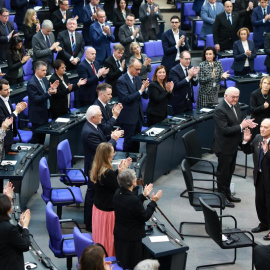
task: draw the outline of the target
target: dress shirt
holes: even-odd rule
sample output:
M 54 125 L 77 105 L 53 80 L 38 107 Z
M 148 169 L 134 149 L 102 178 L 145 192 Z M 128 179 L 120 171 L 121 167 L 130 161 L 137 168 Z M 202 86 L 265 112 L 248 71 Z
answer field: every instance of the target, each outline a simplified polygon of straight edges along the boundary
M 95 63 L 91 62 L 85 58 L 85 59 L 89 64 L 92 69 L 93 69 L 92 65 L 92 63 L 94 67 L 94 64 Z M 98 72 L 95 67 L 94 68 L 96 69 L 94 71 L 97 77 L 99 78 L 97 74 Z
M 247 39 L 246 41 L 242 41 L 243 49 L 244 47 L 244 51 L 245 53 L 248 49 L 249 51 L 249 47 Z M 247 67 L 249 66 L 249 63 L 248 56 L 245 61 L 245 62 L 244 66 Z
M 91 3 L 89 3 L 91 11 L 92 11 L 92 15 L 97 13 L 95 11 L 96 7 L 97 6 L 92 6 Z M 95 8 L 95 9 L 94 10 L 94 8 Z
M 98 126 L 93 123 L 92 122 L 88 120 L 89 123 L 93 125 L 97 130 L 98 128 Z
M 106 35 L 108 34 L 104 32 L 103 27 L 105 26 L 105 22 L 104 24 L 102 24 L 98 22 L 102 30 L 102 32 L 105 36 Z
M 123 68 L 121 66 L 121 61 L 115 58 L 114 54 L 112 54 L 113 57 L 115 61 L 119 63 L 120 65 L 119 70 L 123 72 Z
M 176 44 L 175 46 L 177 50 L 177 52 L 176 56 L 175 61 L 178 61 L 180 57 L 180 51 L 178 46 L 177 45 L 179 41 L 179 30 L 176 34 L 173 30 L 173 33 Z
M 132 83 L 133 84 L 134 84 L 133 79 L 136 77 L 133 77 L 128 71 L 127 74 L 129 77 Z M 139 91 L 140 95 L 142 95 L 142 91 L 140 89 Z
M 227 20 L 229 15 L 229 18 L 231 25 L 232 23 L 232 14 L 231 13 L 229 14 L 226 12 L 225 11 L 226 17 Z
M 66 15 L 66 11 L 62 11 L 60 8 L 60 13 L 61 11 L 62 16 Z M 66 19 L 63 18 L 62 21 L 64 24 L 66 21 Z

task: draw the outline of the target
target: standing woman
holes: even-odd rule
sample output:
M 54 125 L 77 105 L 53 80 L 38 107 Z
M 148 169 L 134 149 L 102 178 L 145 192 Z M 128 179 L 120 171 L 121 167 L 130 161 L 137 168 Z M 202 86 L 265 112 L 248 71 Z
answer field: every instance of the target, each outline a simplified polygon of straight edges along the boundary
M 113 13 L 113 24 L 115 27 L 114 33 L 113 33 L 115 37 L 115 42 L 118 42 L 119 40 L 118 35 L 119 29 L 124 23 L 125 25 L 126 18 L 130 11 L 127 7 L 127 1 L 125 0 L 117 0 L 117 8 L 114 8 Z
M 250 97 L 251 117 L 251 118 L 255 118 L 254 123 L 255 121 L 258 125 L 254 128 L 252 130 L 252 138 L 254 138 L 256 134 L 260 134 L 260 126 L 263 119 L 268 118 L 270 117 L 270 106 L 269 108 L 270 102 L 270 97 L 269 93 L 270 87 L 270 77 L 268 76 L 262 78 L 260 84 L 260 88 L 252 92 Z
M 25 42 L 24 40 L 24 45 L 26 50 L 32 49 L 32 39 L 35 34 L 40 31 L 40 24 L 38 18 L 37 20 L 37 15 L 35 10 L 33 9 L 28 9 L 26 12 L 23 25 L 22 28 L 22 30 L 24 34 Z
M 128 158 L 120 163 L 117 170 L 114 171 L 114 169 L 112 165 L 112 161 L 115 153 L 112 144 L 108 143 L 101 143 L 97 148 L 92 167 L 90 174 L 90 178 L 94 185 L 94 201 L 92 217 L 92 234 L 94 242 L 102 244 L 105 248 L 109 256 L 115 256 L 114 245 L 114 238 L 113 234 L 115 215 L 114 216 L 113 197 L 115 192 L 119 187 L 117 180 L 117 175 L 122 171 L 128 168 L 131 163 L 131 158 Z
M 69 108 L 69 104 L 68 95 L 71 91 L 75 91 L 79 89 L 80 86 L 85 84 L 87 80 L 85 79 L 80 79 L 77 84 L 73 85 L 69 83 L 69 81 L 68 77 L 65 73 L 66 71 L 66 67 L 64 61 L 58 59 L 53 62 L 53 66 L 55 70 L 55 72 L 51 77 L 49 81 L 52 85 L 55 81 L 59 80 L 59 85 L 57 88 L 57 92 L 56 94 L 51 96 L 50 103 L 50 111 L 52 119 L 55 119 L 63 115 L 68 113 Z
M 242 76 L 254 72 L 254 59 L 255 59 L 257 55 L 256 54 L 255 46 L 253 41 L 248 39 L 250 33 L 248 28 L 245 27 L 238 30 L 237 35 L 239 36 L 240 40 L 235 41 L 233 45 L 233 52 L 234 60 L 233 64 L 231 68 L 235 71 L 235 75 L 238 76 Z
M 24 55 L 24 48 L 22 44 L 22 40 L 19 36 L 15 36 L 11 38 L 9 43 L 9 47 L 7 51 L 7 58 L 8 68 L 7 73 L 5 77 L 9 82 L 10 85 L 18 84 L 23 82 L 24 81 L 23 76 L 23 65 L 30 59 L 30 55 Z
M 163 65 L 159 65 L 156 69 L 154 73 L 152 81 L 149 86 L 148 89 L 149 97 L 149 101 L 148 106 L 146 111 L 147 113 L 147 123 L 148 127 L 160 122 L 166 118 L 167 116 L 167 111 L 168 99 L 173 95 L 171 95 L 173 90 L 174 84 L 173 82 L 167 82 L 167 75 L 165 67 Z
M 133 56 L 130 59 L 136 58 L 138 60 L 142 63 L 142 67 L 140 72 L 138 76 L 140 76 L 142 80 L 146 80 L 148 77 L 148 72 L 151 72 L 152 70 L 151 63 L 151 59 L 146 56 L 148 55 L 141 53 L 141 48 L 139 43 L 137 42 L 132 42 L 130 45 L 130 51 Z
M 208 46 L 210 47 L 205 48 L 203 52 L 202 61 L 204 61 L 200 63 L 200 69 L 198 74 L 199 88 L 197 96 L 197 103 L 195 107 L 200 108 L 213 105 L 218 104 L 218 94 L 220 87 L 220 81 L 229 77 L 228 71 L 224 72 L 221 62 L 216 60 L 216 55 L 217 55 L 216 51 L 214 47 Z

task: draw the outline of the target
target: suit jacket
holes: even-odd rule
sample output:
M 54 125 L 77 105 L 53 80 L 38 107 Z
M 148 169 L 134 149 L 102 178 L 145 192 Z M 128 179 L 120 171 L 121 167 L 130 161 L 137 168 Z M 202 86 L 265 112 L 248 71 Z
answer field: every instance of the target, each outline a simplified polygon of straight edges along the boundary
M 125 48 L 124 57 L 125 59 L 129 59 L 131 56 L 132 55 L 130 51 L 130 46 L 131 42 L 135 41 L 132 37 L 132 34 L 129 28 L 126 24 L 125 24 L 119 28 L 118 37 L 120 42 Z M 138 42 L 143 42 L 143 38 L 141 30 L 139 30 L 138 35 L 139 35 L 138 38 L 136 36 L 136 41 Z
M 103 64 L 106 58 L 107 58 L 111 55 L 110 42 L 114 42 L 115 38 L 112 32 L 110 36 L 106 34 L 104 36 L 103 31 L 99 23 L 100 22 L 94 22 L 90 27 L 90 33 L 89 31 L 91 45 L 96 49 L 96 60 L 101 64 Z M 108 23 L 105 23 L 105 25 L 110 27 Z
M 0 224 L 0 268 L 3 270 L 24 270 L 24 260 L 23 253 L 29 250 L 30 243 L 29 234 L 29 229 L 23 229 L 19 226 L 14 226 L 8 221 L 2 221 Z
M 101 129 L 105 136 L 110 136 L 112 131 L 113 131 L 113 126 L 116 125 L 116 119 L 112 117 L 112 110 L 108 104 L 106 106 L 107 109 L 105 109 L 103 105 L 99 100 L 100 99 L 96 99 L 93 105 L 97 105 L 100 107 L 102 114 L 103 118 L 100 124 L 98 125 L 100 129 Z
M 66 11 L 66 19 L 64 23 L 63 23 L 62 19 L 63 19 L 62 13 L 61 13 L 60 9 L 59 9 L 52 13 L 51 19 L 55 30 L 55 37 L 57 40 L 58 34 L 58 33 L 67 29 L 66 27 L 66 23 L 69 18 L 72 18 L 72 12 L 69 10 Z
M 95 155 L 96 149 L 100 143 L 109 141 L 108 142 L 112 143 L 112 144 L 115 149 L 116 144 L 115 140 L 110 138 L 110 136 L 105 136 L 101 130 L 98 130 L 89 122 L 87 120 L 83 127 L 81 135 L 82 141 L 84 148 L 85 157 L 84 164 L 84 171 L 89 177 L 89 173 L 91 169 L 93 160 Z
M 56 80 L 59 80 L 59 85 L 57 88 L 57 93 L 53 95 L 51 95 L 50 104 L 50 110 L 52 118 L 53 119 L 55 119 L 60 116 L 68 113 L 69 109 L 68 104 L 68 94 L 71 92 L 65 86 L 59 76 L 55 73 L 50 77 L 50 78 L 49 82 L 53 84 Z M 62 78 L 67 86 L 69 84 L 69 80 L 67 75 L 65 73 Z M 77 84 L 73 84 L 72 91 L 75 91 L 79 89 L 78 85 Z
M 122 13 L 120 8 L 117 8 L 113 9 L 113 20 L 112 18 L 113 24 L 115 27 L 114 33 L 113 33 L 117 42 L 119 40 L 118 37 L 119 28 L 123 25 L 125 24 L 125 18 L 123 17 L 123 13 Z M 130 11 L 127 7 L 126 10 L 126 17 L 130 12 Z
M 47 65 L 47 74 L 51 74 L 53 70 L 52 69 L 51 62 L 52 64 L 53 55 L 54 51 L 51 51 L 46 42 L 41 30 L 38 33 L 34 35 L 32 40 L 33 54 L 33 65 L 38 61 L 44 61 Z M 51 45 L 55 42 L 55 38 L 53 33 L 50 33 L 48 37 L 49 37 L 50 45 Z
M 133 84 L 130 79 L 127 73 L 118 78 L 117 85 L 118 98 L 121 103 L 122 103 L 123 107 L 122 111 L 118 118 L 119 123 L 124 124 L 136 124 L 139 120 L 143 120 L 143 112 L 142 107 L 141 96 L 139 92 L 140 87 L 141 89 L 142 83 L 141 79 L 139 76 L 135 77 L 135 83 Z M 147 95 L 144 90 L 142 97 L 146 99 L 148 99 Z
M 0 23 L 0 60 L 6 60 L 6 53 L 8 46 L 9 42 L 8 39 L 7 35 L 8 36 L 6 29 L 2 23 L 1 21 Z M 7 26 L 9 33 L 14 30 L 14 26 L 12 22 L 8 21 L 7 24 Z
M 82 34 L 75 31 L 73 34 L 75 35 L 75 49 L 73 53 L 72 50 L 72 46 L 71 41 L 68 30 L 66 30 L 59 33 L 58 36 L 57 40 L 60 44 L 60 46 L 62 49 L 57 55 L 57 59 L 60 59 L 64 61 L 68 70 L 73 70 L 77 68 L 77 64 L 76 66 L 71 63 L 70 60 L 71 57 L 82 59 L 84 52 L 83 38 Z
M 206 35 L 214 33 L 213 32 L 213 26 L 216 16 L 217 15 L 223 12 L 224 12 L 224 8 L 222 4 L 218 2 L 216 2 L 216 13 L 214 12 L 210 3 L 208 3 L 201 8 L 201 16 L 203 23 L 203 25 L 200 33 L 200 37 L 206 37 Z
M 240 124 L 242 120 L 242 115 L 240 107 L 238 102 L 235 108 L 237 115 L 237 119 L 233 111 L 226 102 L 225 100 L 222 100 L 216 108 L 214 112 L 213 116 L 215 123 L 216 128 L 215 129 L 215 134 L 214 139 L 213 150 L 216 154 L 221 153 L 224 155 L 232 155 L 236 154 L 237 150 L 242 138 L 241 127 L 240 129 Z
M 254 44 L 254 42 L 250 40 L 246 40 L 248 41 L 249 50 L 253 51 L 252 52 L 251 56 L 249 57 L 246 56 L 241 40 L 237 40 L 239 41 L 235 41 L 233 45 L 233 52 L 234 60 L 233 64 L 231 68 L 236 71 L 241 71 L 244 69 L 244 65 L 247 58 L 248 58 L 249 62 L 249 66 L 252 72 L 254 69 L 254 60 L 256 57 L 257 56 Z
M 25 39 L 23 44 L 24 44 L 25 49 L 31 49 L 32 47 L 32 42 L 33 36 L 37 33 L 36 30 L 36 24 L 33 24 L 32 27 L 27 26 L 29 25 L 23 24 L 22 28 L 23 34 L 24 32 L 24 37 Z
M 47 91 L 45 94 L 44 91 L 40 83 L 34 74 L 31 79 L 28 81 L 27 88 L 27 92 L 29 100 L 28 103 L 28 107 L 29 119 L 32 123 L 41 125 L 46 123 L 48 120 L 47 100 L 51 98 Z M 49 87 L 49 83 L 47 79 L 45 78 L 42 79 L 47 90 Z
M 235 12 L 232 12 L 232 17 L 231 15 L 232 20 L 232 24 L 227 20 L 227 16 L 225 12 L 223 12 L 219 14 L 216 17 L 213 27 L 213 32 L 214 44 L 219 44 L 220 46 L 220 50 L 222 51 L 230 49 L 230 51 L 233 47 L 233 45 L 234 41 L 238 40 L 237 32 L 239 28 L 238 26 L 239 22 L 239 14 Z
M 162 117 L 166 117 L 167 116 L 167 112 L 168 100 L 171 96 L 171 94 L 163 88 L 161 86 L 157 81 L 152 81 L 149 86 L 148 89 L 149 97 L 149 101 L 146 112 L 150 114 Z
M 174 37 L 173 32 L 171 29 L 163 33 L 162 36 L 161 41 L 162 39 L 162 43 L 164 54 L 161 64 L 165 66 L 166 67 L 167 73 L 177 64 L 178 63 L 175 63 L 180 60 L 178 58 L 176 62 L 177 49 L 176 50 L 176 43 Z M 179 51 L 180 49 L 180 53 L 185 50 L 189 50 L 186 33 L 183 31 L 179 29 L 179 39 L 183 34 L 185 37 L 185 44 L 184 46 L 180 46 Z
M 150 219 L 157 205 L 154 201 L 150 201 L 145 210 L 143 203 L 146 199 L 142 194 L 138 196 L 133 193 L 127 189 L 123 188 L 119 188 L 115 193 L 113 200 L 113 204 L 115 213 L 115 221 L 114 234 L 115 238 L 125 241 L 138 241 L 145 237 L 145 222 Z
M 263 141 L 263 137 L 259 134 L 257 134 L 253 141 L 241 145 L 242 150 L 247 154 L 253 153 L 254 171 L 253 169 L 254 184 L 256 187 L 256 184 L 259 168 L 258 169 L 260 155 L 261 143 Z M 269 180 L 270 176 L 270 152 L 269 148 L 270 146 L 268 146 L 268 150 L 263 156 L 261 164 L 261 170 L 262 168 L 261 176 L 266 192 L 270 192 L 270 184 Z
M 114 58 L 113 55 L 111 55 L 105 60 L 104 65 L 104 66 L 109 68 L 109 72 L 106 76 L 105 81 L 112 86 L 112 96 L 115 97 L 117 96 L 117 91 L 116 84 L 119 77 L 125 73 L 126 69 L 126 67 L 122 72 L 118 67 Z
M 201 11 L 202 8 L 204 3 L 204 0 L 194 0 L 192 7 L 192 11 L 193 9 L 196 13 L 197 12 Z
M 57 5 L 55 4 L 55 0 L 48 0 L 48 4 L 50 13 L 50 17 L 51 17 L 53 12 L 59 9 L 59 5 Z
M 9 78 L 13 78 L 13 79 L 17 78 L 19 70 L 25 63 L 23 64 L 22 65 L 21 60 L 19 56 L 20 55 L 15 55 L 15 58 L 10 50 L 8 50 L 7 53 L 7 60 L 8 66 L 7 77 Z
M 113 13 L 115 2 L 114 0 L 104 0 L 103 3 L 104 3 L 103 6 L 104 10 L 106 14 L 107 20 L 112 21 L 113 19 Z
M 266 56 L 264 64 L 267 68 L 270 68 L 270 33 L 267 33 L 267 34 L 265 38 L 264 45 L 264 49 Z
M 83 101 L 87 101 L 91 104 L 93 104 L 97 97 L 96 90 L 97 85 L 99 80 L 101 81 L 105 79 L 102 77 L 99 78 L 95 75 L 93 70 L 89 63 L 85 60 L 79 64 L 77 69 L 79 77 L 80 78 L 87 78 L 87 82 L 86 84 L 81 86 L 79 92 L 79 100 Z M 99 69 L 99 63 L 96 61 L 94 61 L 94 65 L 97 73 Z
M 171 100 L 170 99 L 170 103 L 172 106 L 174 114 L 178 114 L 183 112 L 187 110 L 191 110 L 193 108 L 192 103 L 194 102 L 194 98 L 193 87 L 194 86 L 198 85 L 198 80 L 192 79 L 188 82 L 187 82 L 185 73 L 184 72 L 180 64 L 179 64 L 174 67 L 171 70 L 169 74 L 169 78 L 174 82 L 174 87 Z M 191 68 L 191 66 L 187 68 Z
M 15 22 L 22 25 L 24 20 L 25 14 L 28 9 L 33 9 L 38 3 L 38 1 L 36 0 L 28 0 L 30 1 L 24 0 L 15 0 L 16 9 L 14 10 L 16 11 L 14 21 Z
M 253 38 L 255 45 L 256 49 L 264 48 L 263 47 L 263 46 L 265 38 L 264 33 L 266 33 L 270 32 L 270 24 L 269 20 L 264 23 L 263 22 L 264 17 L 263 15 L 262 8 L 258 6 L 259 7 L 254 8 L 252 15 L 252 23 L 254 31 L 253 32 Z M 267 6 L 267 14 L 270 14 L 270 6 Z
M 14 111 L 11 103 L 9 99 L 9 105 L 11 112 L 10 114 L 3 100 L 0 97 L 0 126 L 4 120 L 8 117 L 13 117 L 13 125 L 7 129 L 9 130 L 6 131 L 6 135 L 4 139 L 4 143 L 5 145 L 9 145 L 12 144 L 13 140 L 13 138 L 17 136 L 17 128 L 15 123 L 16 115 L 12 112 Z
M 84 12 L 83 7 L 84 9 L 84 4 L 86 1 L 88 5 L 89 1 L 81 0 L 71 0 L 71 5 L 73 5 L 72 13 L 74 17 L 78 15 L 79 19 L 78 17 L 78 23 L 82 23 L 82 20 Z
M 153 3 L 152 6 L 152 13 L 153 11 L 152 17 L 152 21 L 150 16 L 151 15 L 147 15 L 147 12 L 148 4 L 141 5 L 139 9 L 139 16 L 141 23 L 141 29 L 143 36 L 147 36 L 147 34 L 151 28 L 150 27 L 152 22 L 152 28 L 154 28 L 157 35 L 159 33 L 159 29 L 158 18 L 161 20 L 163 19 L 163 15 L 161 13 L 159 8 L 157 14 L 153 12 L 154 7 L 159 5 L 155 4 L 157 3 Z
M 92 24 L 97 21 L 91 19 L 92 15 L 92 11 L 89 4 L 88 4 L 82 9 L 84 10 L 83 13 L 82 22 L 83 20 L 83 27 L 82 32 L 85 43 L 85 45 L 90 45 L 91 43 L 90 37 L 89 33 L 91 24 Z M 100 7 L 103 11 L 103 6 L 99 5 L 95 6 L 98 7 Z
M 139 9 L 141 5 L 143 0 L 133 0 L 133 2 L 132 0 L 133 4 L 131 8 L 131 13 L 135 15 L 135 18 L 139 18 Z

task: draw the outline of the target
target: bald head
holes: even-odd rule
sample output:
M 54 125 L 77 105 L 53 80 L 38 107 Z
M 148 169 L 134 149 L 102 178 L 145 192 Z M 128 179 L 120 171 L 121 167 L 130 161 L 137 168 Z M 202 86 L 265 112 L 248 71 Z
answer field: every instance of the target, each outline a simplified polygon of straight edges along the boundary
M 91 62 L 95 61 L 96 55 L 96 50 L 92 47 L 90 47 L 86 49 L 85 55 L 87 60 Z
M 233 9 L 233 6 L 231 1 L 226 1 L 224 4 L 224 8 L 226 13 L 228 14 L 232 14 L 231 13 Z
M 265 139 L 269 139 L 270 137 L 270 118 L 265 118 L 262 122 L 260 128 L 260 133 L 264 140 Z
M 238 89 L 235 87 L 230 87 L 226 89 L 225 94 L 225 99 L 229 104 L 234 106 L 235 105 L 236 105 L 239 99 L 240 93 L 239 89 Z

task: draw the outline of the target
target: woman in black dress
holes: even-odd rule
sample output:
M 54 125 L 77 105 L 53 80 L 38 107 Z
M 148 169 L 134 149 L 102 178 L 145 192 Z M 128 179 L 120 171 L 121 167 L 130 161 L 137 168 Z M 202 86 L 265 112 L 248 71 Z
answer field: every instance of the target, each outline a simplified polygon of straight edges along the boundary
M 159 65 L 156 69 L 154 73 L 152 81 L 149 86 L 148 88 L 149 96 L 149 101 L 148 106 L 146 111 L 147 113 L 147 123 L 148 127 L 160 122 L 166 118 L 167 116 L 167 110 L 168 100 L 171 96 L 173 90 L 174 84 L 173 82 L 167 82 L 167 75 L 165 67 L 163 65 Z
M 22 44 L 22 40 L 19 36 L 15 36 L 11 38 L 9 43 L 9 47 L 7 51 L 7 58 L 8 68 L 7 73 L 5 77 L 9 82 L 10 85 L 18 84 L 23 82 L 24 81 L 23 76 L 23 65 L 30 59 L 30 55 L 24 55 L 24 48 Z
M 268 76 L 262 78 L 260 84 L 260 88 L 252 92 L 250 97 L 251 117 L 251 118 L 255 118 L 255 122 L 258 124 L 257 127 L 253 128 L 252 131 L 252 137 L 254 138 L 256 134 L 260 134 L 260 127 L 261 123 L 264 118 L 269 118 L 270 116 L 270 106 L 269 108 L 270 102 L 270 97 L 269 93 L 270 87 L 270 77 Z
M 87 80 L 81 78 L 78 82 L 77 84 L 73 85 L 69 83 L 69 81 L 68 77 L 65 73 L 66 71 L 66 67 L 64 61 L 58 59 L 53 62 L 53 66 L 55 70 L 55 72 L 51 77 L 49 81 L 52 85 L 57 79 L 59 81 L 59 85 L 57 88 L 57 92 L 56 94 L 51 96 L 50 103 L 50 107 L 51 119 L 55 119 L 63 115 L 68 113 L 69 108 L 68 99 L 68 95 L 71 91 L 75 91 L 79 89 L 80 86 L 85 84 Z

